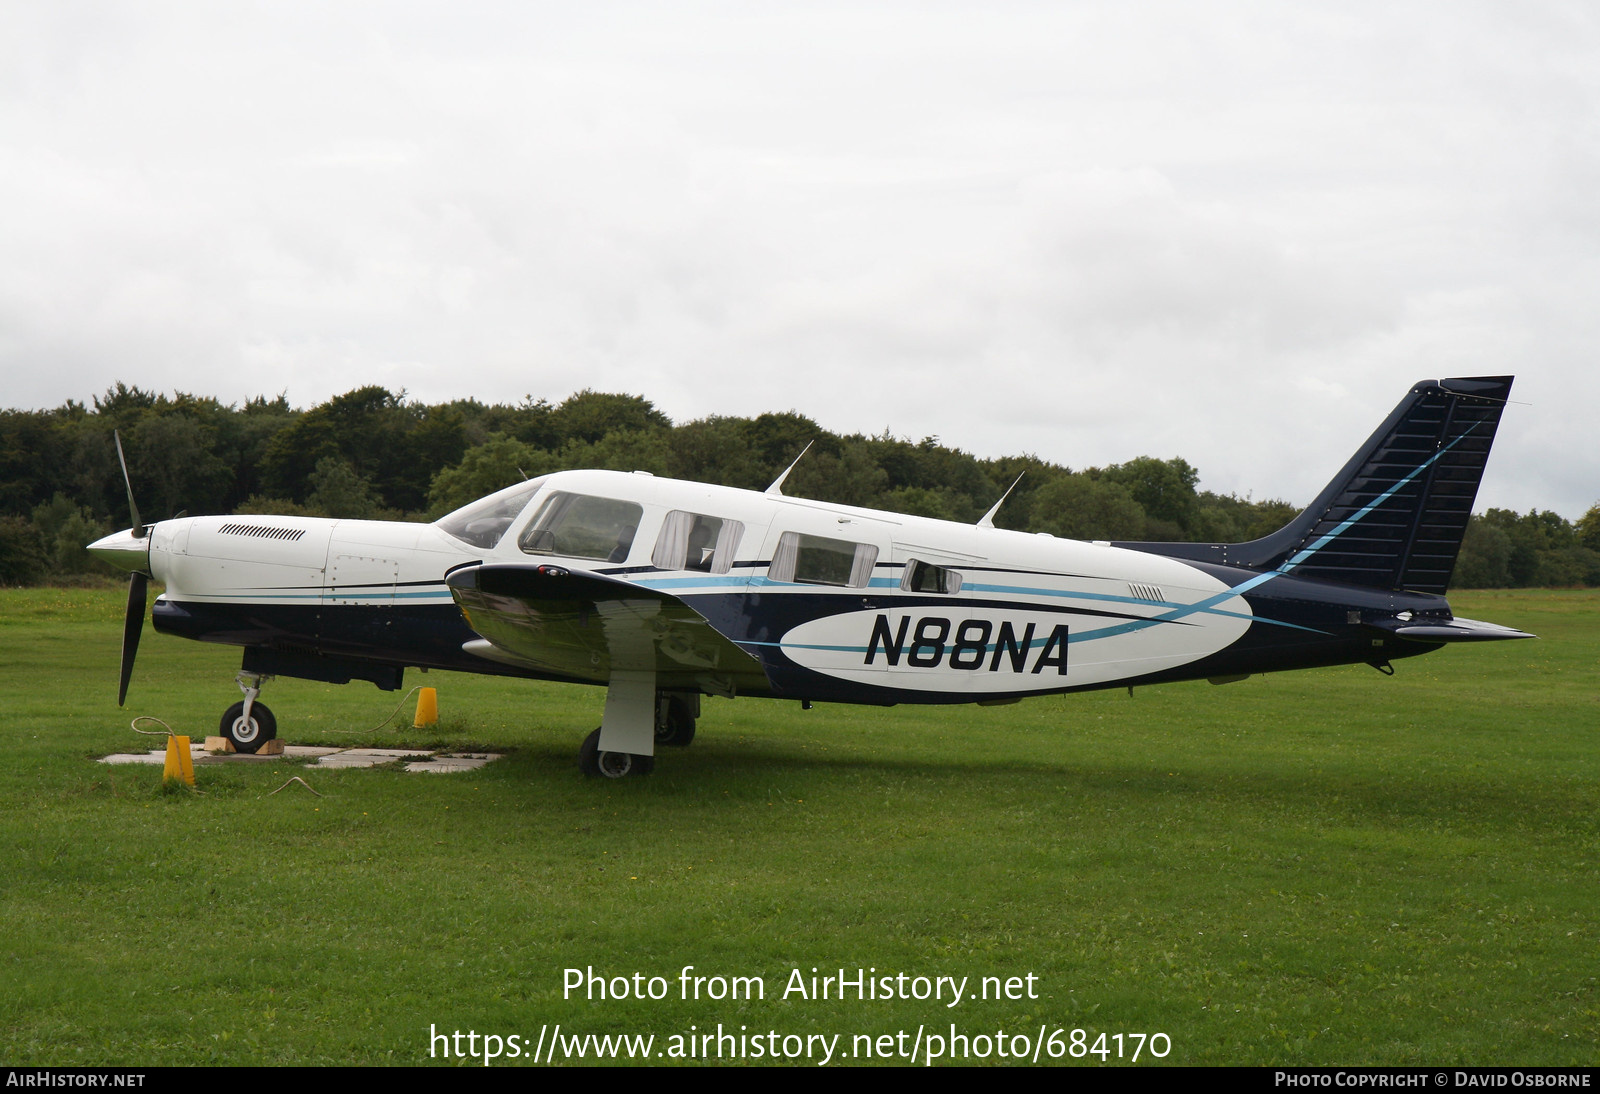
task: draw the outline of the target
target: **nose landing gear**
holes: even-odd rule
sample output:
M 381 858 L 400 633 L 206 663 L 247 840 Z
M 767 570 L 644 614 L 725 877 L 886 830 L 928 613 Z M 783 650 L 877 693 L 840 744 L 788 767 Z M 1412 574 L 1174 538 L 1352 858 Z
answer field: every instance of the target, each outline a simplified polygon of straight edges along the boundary
M 277 732 L 275 717 L 266 705 L 256 701 L 263 683 L 271 677 L 261 674 L 241 671 L 235 678 L 245 697 L 241 702 L 233 704 L 223 714 L 219 724 L 219 733 L 229 739 L 238 753 L 254 754 L 268 741 L 276 738 Z

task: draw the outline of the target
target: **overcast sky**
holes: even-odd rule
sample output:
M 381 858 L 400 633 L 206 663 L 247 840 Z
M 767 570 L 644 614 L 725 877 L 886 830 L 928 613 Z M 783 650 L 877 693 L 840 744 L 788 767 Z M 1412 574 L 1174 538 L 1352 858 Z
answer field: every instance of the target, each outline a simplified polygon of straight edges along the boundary
M 1351 2 L 759 3 L 87 3 L 5 0 L 0 13 L 0 406 L 36 408 L 90 398 L 116 381 L 237 400 L 284 391 L 298 407 L 374 382 L 424 401 L 560 399 L 583 387 L 645 395 L 675 420 L 793 408 L 832 430 L 934 437 L 984 457 L 1026 451 L 1076 468 L 1149 455 L 1188 458 L 1208 489 L 1307 502 L 1417 378 L 1512 373 L 1519 377 L 1478 505 L 1552 509 L 1574 519 L 1600 499 L 1600 447 L 1593 438 L 1600 385 L 1600 9 L 1591 3 Z

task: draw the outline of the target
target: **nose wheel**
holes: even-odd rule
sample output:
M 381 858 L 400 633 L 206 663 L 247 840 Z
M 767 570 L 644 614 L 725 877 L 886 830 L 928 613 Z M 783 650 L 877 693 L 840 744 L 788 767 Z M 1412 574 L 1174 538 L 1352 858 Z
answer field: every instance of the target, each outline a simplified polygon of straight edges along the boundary
M 267 742 L 276 738 L 277 730 L 275 717 L 266 705 L 256 701 L 262 685 L 268 677 L 260 674 L 241 671 L 235 679 L 244 695 L 243 700 L 230 706 L 224 713 L 219 724 L 219 733 L 229 739 L 237 753 L 254 754 Z
M 245 715 L 245 703 L 241 701 L 230 706 L 223 714 L 219 726 L 219 733 L 230 740 L 238 753 L 254 754 L 268 741 L 276 738 L 277 732 L 275 717 L 266 705 L 258 702 L 253 703 L 249 715 Z

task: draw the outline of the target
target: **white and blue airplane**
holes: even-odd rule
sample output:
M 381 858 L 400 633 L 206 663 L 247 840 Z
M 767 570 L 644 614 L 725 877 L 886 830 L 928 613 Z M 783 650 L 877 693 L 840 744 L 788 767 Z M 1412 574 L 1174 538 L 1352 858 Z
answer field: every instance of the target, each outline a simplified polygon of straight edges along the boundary
M 1445 594 L 1512 378 L 1486 377 L 1419 382 L 1302 514 L 1273 534 L 1247 543 L 1090 543 L 994 528 L 992 510 L 974 526 L 784 496 L 781 477 L 763 493 L 612 471 L 574 470 L 543 476 L 494 493 L 431 524 L 273 516 L 200 516 L 158 521 L 105 537 L 89 549 L 132 572 L 118 702 L 124 702 L 143 621 L 148 579 L 166 583 L 151 615 L 158 632 L 243 647 L 240 701 L 223 714 L 221 731 L 247 753 L 275 735 L 275 720 L 257 695 L 272 675 L 399 689 L 406 667 L 448 669 L 601 685 L 608 690 L 601 724 L 579 749 L 584 772 L 614 778 L 651 771 L 657 745 L 688 745 L 704 694 L 867 704 L 1006 703 L 1045 694 L 1193 679 L 1229 682 L 1264 672 L 1362 662 L 1392 674 L 1391 662 L 1458 642 L 1532 637 L 1518 630 L 1454 617 Z

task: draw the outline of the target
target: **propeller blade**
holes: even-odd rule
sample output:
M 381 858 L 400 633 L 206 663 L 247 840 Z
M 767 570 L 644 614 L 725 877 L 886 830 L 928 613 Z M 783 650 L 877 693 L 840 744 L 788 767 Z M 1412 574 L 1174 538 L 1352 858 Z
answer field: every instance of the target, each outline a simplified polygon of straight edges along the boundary
M 142 522 L 134 498 L 131 482 L 119 432 L 114 430 L 114 438 L 127 492 L 131 518 L 133 526 L 132 533 L 135 538 L 143 538 L 145 531 L 145 527 Z
M 131 577 L 124 626 L 121 660 L 118 700 L 119 707 L 124 704 L 142 631 L 142 625 L 146 608 L 148 577 L 144 573 L 134 572 Z

